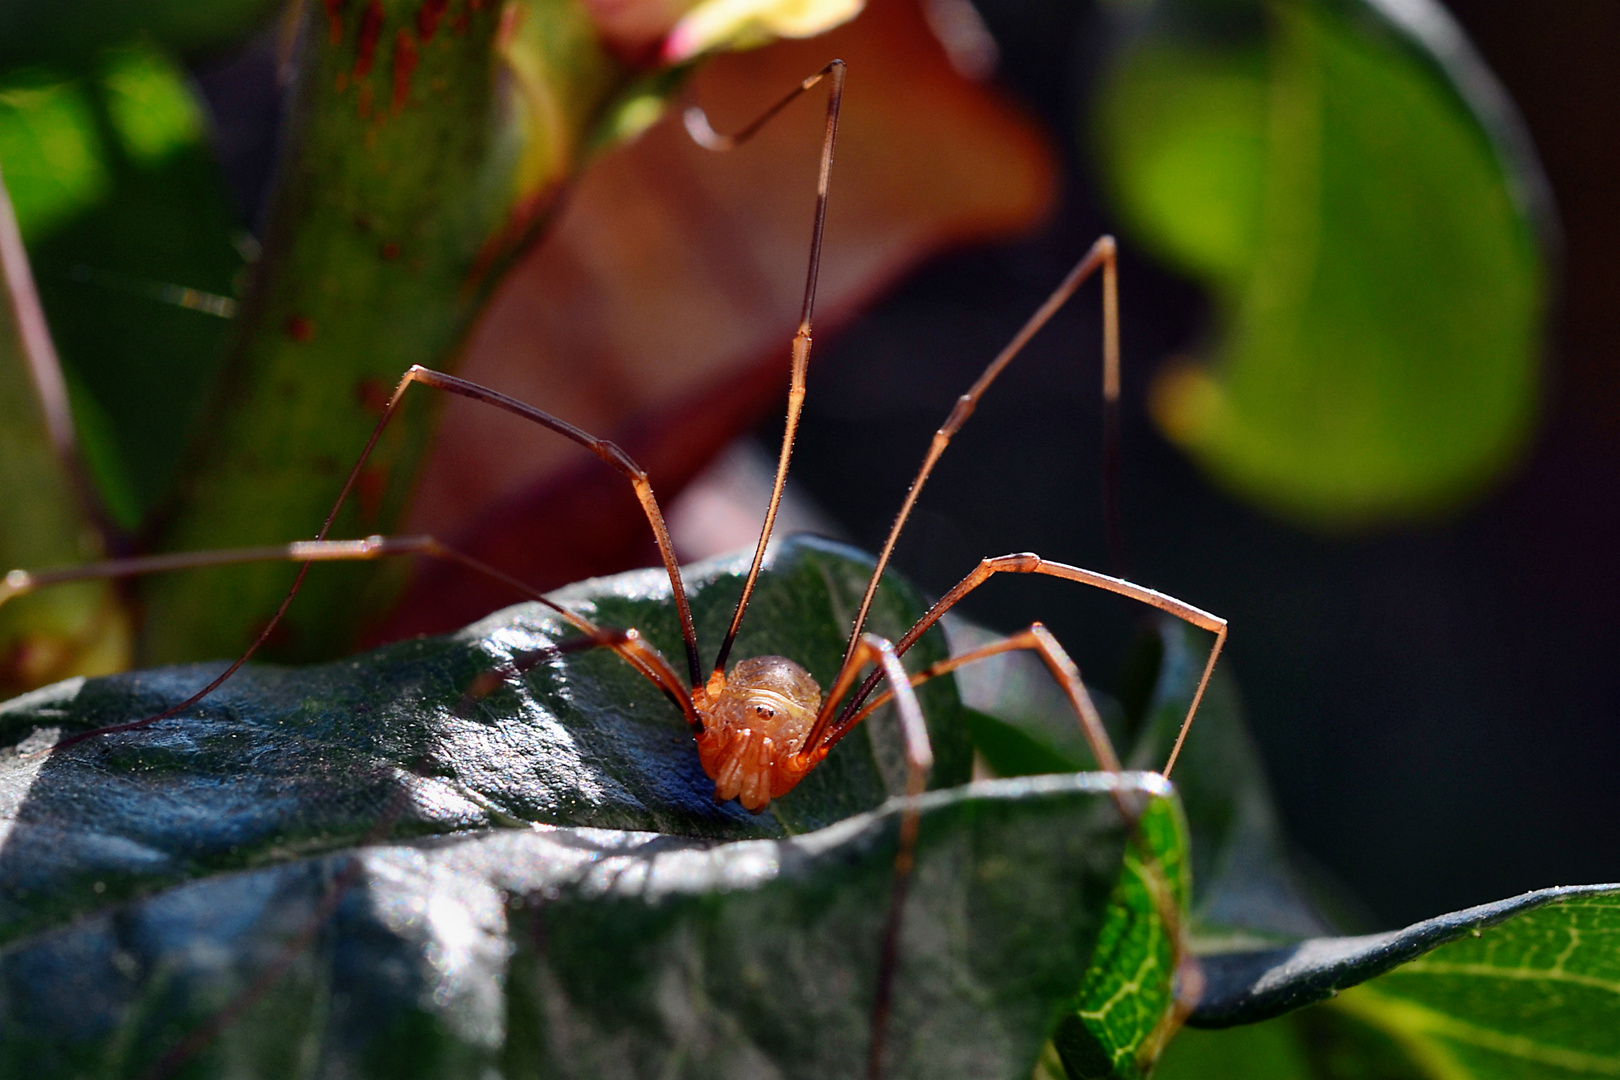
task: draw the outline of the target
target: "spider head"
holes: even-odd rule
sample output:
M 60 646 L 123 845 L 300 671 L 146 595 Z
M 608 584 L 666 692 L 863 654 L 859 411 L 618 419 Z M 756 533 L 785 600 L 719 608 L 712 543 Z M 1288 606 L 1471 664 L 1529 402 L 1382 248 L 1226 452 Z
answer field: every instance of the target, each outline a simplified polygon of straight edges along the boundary
M 796 767 L 789 760 L 801 750 L 821 706 L 821 690 L 812 676 L 799 664 L 780 656 L 764 656 L 738 661 L 707 708 L 700 709 L 703 725 L 698 737 L 699 756 L 707 775 L 716 782 L 716 800 L 738 799 L 745 808 L 757 813 L 796 784 L 808 769 L 802 762 Z

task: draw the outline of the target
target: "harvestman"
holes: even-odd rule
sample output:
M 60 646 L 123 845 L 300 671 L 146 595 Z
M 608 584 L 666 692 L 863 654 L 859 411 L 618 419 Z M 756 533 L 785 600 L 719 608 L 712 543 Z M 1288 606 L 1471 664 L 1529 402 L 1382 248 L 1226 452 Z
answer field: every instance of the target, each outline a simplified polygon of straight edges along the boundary
M 0 583 L 0 602 L 53 584 L 271 559 L 303 563 L 284 600 L 251 646 L 218 676 L 185 700 L 153 716 L 74 735 L 57 747 L 112 733 L 139 729 L 180 713 L 207 697 L 253 656 L 279 624 L 313 563 L 420 554 L 448 560 L 485 575 L 550 608 L 581 635 L 557 645 L 517 655 L 510 664 L 475 679 L 468 698 L 482 697 L 516 674 L 566 652 L 603 646 L 614 651 L 678 705 L 694 733 L 702 767 L 715 784 L 715 798 L 758 812 L 793 789 L 847 734 L 891 698 L 896 706 L 907 762 L 907 796 L 923 792 L 933 759 L 914 686 L 974 661 L 1016 650 L 1034 650 L 1061 686 L 1103 771 L 1122 770 L 1077 667 L 1042 623 L 908 675 L 898 659 L 953 606 L 997 573 L 1035 573 L 1085 584 L 1140 601 L 1214 634 L 1216 638 L 1162 774 L 1169 777 L 1227 635 L 1226 621 L 1153 589 L 1025 552 L 984 559 L 895 643 L 864 630 L 868 613 L 896 542 L 933 468 L 992 382 L 1086 279 L 1101 268 L 1104 322 L 1104 398 L 1112 431 L 1119 397 L 1119 338 L 1115 241 L 1103 235 L 958 401 L 935 435 L 886 538 L 858 608 L 839 670 L 825 696 L 806 668 L 783 656 L 740 659 L 727 673 L 726 665 L 762 566 L 782 495 L 803 402 L 828 191 L 846 71 L 843 61 L 834 59 L 734 135 L 717 135 L 700 108 L 689 108 L 684 119 L 693 139 L 711 150 L 729 150 L 745 142 L 799 96 L 826 79 L 829 90 L 803 308 L 793 343 L 786 423 L 770 503 L 734 616 L 709 675 L 704 674 L 691 611 L 665 520 L 646 474 L 620 447 L 509 396 L 452 375 L 414 366 L 403 375 L 315 539 L 275 546 L 137 557 L 38 572 L 13 570 Z M 329 529 L 406 391 L 417 383 L 502 408 L 580 444 L 628 478 L 648 520 L 672 586 L 690 678 L 684 683 L 669 662 L 635 630 L 600 627 L 498 570 L 426 536 L 328 540 Z M 894 880 L 874 1006 L 868 1075 L 880 1077 L 884 1034 L 897 958 L 898 930 L 920 821 L 914 805 L 902 813 Z M 857 689 L 854 681 L 869 663 L 873 669 Z M 880 680 L 890 689 L 871 697 Z

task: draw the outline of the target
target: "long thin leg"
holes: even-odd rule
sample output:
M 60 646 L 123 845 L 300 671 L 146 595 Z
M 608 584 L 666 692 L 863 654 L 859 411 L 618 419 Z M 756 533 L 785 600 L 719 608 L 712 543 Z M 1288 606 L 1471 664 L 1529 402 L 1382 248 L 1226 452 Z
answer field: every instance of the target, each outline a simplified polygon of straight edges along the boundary
M 1083 682 L 1078 667 L 1047 628 L 1036 622 L 1025 630 L 931 665 L 909 677 L 909 685 L 914 688 L 926 681 L 977 661 L 1016 650 L 1032 650 L 1038 654 L 1060 686 L 1075 712 L 1099 768 L 1106 772 L 1119 773 L 1122 767 L 1093 700 Z M 872 699 L 847 719 L 842 719 L 825 734 L 817 745 L 833 745 L 895 695 L 892 688 Z
M 872 1031 L 868 1062 L 868 1080 L 881 1080 L 885 1036 L 892 1005 L 893 985 L 898 966 L 899 940 L 906 898 L 915 858 L 915 847 L 920 824 L 920 812 L 914 801 L 925 789 L 933 763 L 933 755 L 920 705 L 892 643 L 876 635 L 866 634 L 857 645 L 861 665 L 871 660 L 893 689 L 907 761 L 906 795 L 909 801 L 902 810 L 891 894 L 881 947 L 878 978 L 872 1013 Z
M 762 565 L 783 492 L 806 391 L 806 375 L 811 346 L 811 324 L 820 263 L 830 178 L 847 66 L 836 58 L 735 134 L 727 137 L 714 132 L 701 108 L 689 108 L 685 114 L 686 126 L 694 141 L 711 150 L 729 150 L 743 144 L 790 103 L 826 78 L 830 79 L 825 128 L 821 153 L 808 267 L 800 323 L 792 344 L 791 374 L 786 422 L 771 496 L 754 557 L 732 620 L 718 653 L 711 678 L 722 675 Z
M 1104 265 L 1103 286 L 1104 347 L 1103 352 L 1103 513 L 1112 571 L 1122 577 L 1127 569 L 1120 486 L 1121 431 L 1120 410 L 1120 323 L 1116 261 L 1110 257 Z
M 1178 757 L 1227 636 L 1228 625 L 1226 620 L 1163 593 L 1108 575 L 1044 559 L 1028 552 L 983 559 L 978 566 L 938 601 L 897 643 L 897 651 L 903 655 L 941 616 L 996 573 L 1007 572 L 1044 574 L 1088 585 L 1142 602 L 1216 635 L 1198 684 L 1163 771 L 1167 778 Z M 855 712 L 879 681 L 869 677 L 845 708 L 840 720 Z
M 1144 1042 L 1144 1050 L 1150 1060 L 1156 1059 L 1164 1044 L 1182 1025 L 1201 995 L 1202 971 L 1188 947 L 1181 912 L 1167 874 L 1137 825 L 1142 809 L 1117 791 L 1113 800 L 1127 825 L 1143 869 L 1146 885 L 1173 949 L 1172 968 L 1180 982 L 1172 1005 Z M 907 678 L 907 698 L 914 700 L 914 688 L 922 683 L 976 661 L 1020 649 L 1036 650 L 1068 697 L 1100 767 L 1107 772 L 1120 773 L 1121 765 L 1076 666 L 1053 635 L 1038 621 L 1024 631 L 936 663 Z M 832 745 L 893 697 L 905 708 L 905 701 L 890 688 L 816 742 L 810 741 L 807 745 Z M 883 671 L 891 687 L 899 687 L 902 676 Z M 896 661 L 903 647 L 895 646 Z
M 672 587 L 687 656 L 691 686 L 700 685 L 702 678 L 693 618 L 668 529 L 646 473 L 618 444 L 596 437 L 548 413 L 502 393 L 458 377 L 413 365 L 399 382 L 316 539 L 324 539 L 386 425 L 393 416 L 407 388 L 415 382 L 488 404 L 543 426 L 583 446 L 630 480 L 651 528 Z M 301 571 L 289 595 L 270 625 L 274 627 L 304 578 Z
M 1104 270 L 1104 396 L 1109 408 L 1116 408 L 1119 391 L 1116 244 L 1112 236 L 1101 236 L 1065 279 L 981 374 L 977 381 L 959 398 L 942 426 L 936 431 L 923 462 L 906 495 L 877 560 L 856 615 L 843 666 L 849 666 L 881 578 L 905 524 L 931 472 L 952 439 L 969 418 L 990 384 L 1099 266 Z
M 200 567 L 268 561 L 301 561 L 300 578 L 315 561 L 360 561 L 401 555 L 423 555 L 452 561 L 507 585 L 519 594 L 551 609 L 589 640 L 612 649 L 680 706 L 690 724 L 699 722 L 680 679 L 659 652 L 635 632 L 604 629 L 560 605 L 514 577 L 458 551 L 430 536 L 385 537 L 374 536 L 361 540 L 316 540 L 269 546 L 137 557 L 41 571 L 12 570 L 0 582 L 0 603 L 49 586 L 84 580 L 125 577 Z M 262 634 L 257 643 L 200 690 L 178 704 L 147 718 L 76 734 L 56 745 L 61 748 L 93 737 L 145 727 L 183 711 L 212 693 L 246 663 L 266 635 Z
M 508 662 L 480 675 L 470 684 L 457 708 L 458 715 L 464 715 L 472 704 L 491 693 L 508 679 L 517 677 L 547 661 L 577 652 L 597 648 L 608 648 L 617 652 L 664 692 L 683 712 L 692 728 L 701 727 L 700 719 L 691 704 L 690 695 L 684 692 L 673 672 L 654 647 L 635 628 L 594 627 L 580 637 L 516 653 Z M 662 672 L 655 672 L 643 667 L 643 657 L 649 653 L 655 658 Z

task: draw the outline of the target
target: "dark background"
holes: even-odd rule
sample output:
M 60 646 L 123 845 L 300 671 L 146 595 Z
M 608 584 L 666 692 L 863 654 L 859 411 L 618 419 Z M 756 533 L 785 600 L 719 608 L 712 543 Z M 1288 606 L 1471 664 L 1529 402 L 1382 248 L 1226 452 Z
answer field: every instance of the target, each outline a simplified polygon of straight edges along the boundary
M 1573 0 L 1531 5 L 1491 0 L 1453 9 L 1521 109 L 1551 182 L 1564 235 L 1546 357 L 1544 422 L 1527 457 L 1483 499 L 1444 519 L 1342 536 L 1299 531 L 1217 491 L 1150 425 L 1143 402 L 1151 371 L 1169 355 L 1199 346 L 1207 315 L 1199 290 L 1134 254 L 1128 233 L 1121 234 L 1125 383 L 1123 498 L 1129 576 L 1228 617 L 1233 631 L 1225 665 L 1236 675 L 1292 838 L 1307 863 L 1360 899 L 1371 925 L 1395 925 L 1540 886 L 1620 880 L 1620 785 L 1613 774 L 1620 743 L 1620 539 L 1620 265 L 1620 57 L 1620 6 Z M 1089 5 L 992 0 L 981 7 L 1003 50 L 1002 80 L 1059 133 L 1068 155 L 1063 203 L 1053 226 L 1028 241 L 938 262 L 819 354 L 794 470 L 799 483 L 865 547 L 879 544 L 931 434 L 962 390 L 1098 234 L 1113 228 L 1080 149 L 1089 92 L 1110 47 L 1111 21 Z M 943 592 L 984 556 L 1022 549 L 1100 569 L 1109 566 L 1101 519 L 1096 292 L 1072 304 L 1000 381 L 937 470 L 896 562 L 928 591 Z M 1104 686 L 1130 638 L 1136 613 L 1116 600 L 1047 581 L 997 580 L 969 601 L 969 615 L 1003 629 L 1046 620 Z M 779 420 L 760 429 L 765 442 L 779 437 Z

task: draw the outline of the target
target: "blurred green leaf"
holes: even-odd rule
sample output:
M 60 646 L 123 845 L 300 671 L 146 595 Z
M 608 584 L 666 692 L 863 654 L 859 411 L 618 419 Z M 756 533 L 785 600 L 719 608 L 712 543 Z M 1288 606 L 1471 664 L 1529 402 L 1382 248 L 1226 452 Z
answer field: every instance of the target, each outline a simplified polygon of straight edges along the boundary
M 17 196 L 18 214 L 70 389 L 85 461 L 115 522 L 135 531 L 168 489 L 229 337 L 244 260 L 235 240 L 243 234 L 206 140 L 203 108 L 185 75 L 173 62 L 146 45 L 104 51 L 93 70 L 73 77 L 40 69 L 13 73 L 0 92 L 0 156 Z
M 898 735 L 880 713 L 765 816 L 714 802 L 680 712 L 611 653 L 577 653 L 543 664 L 470 708 L 457 708 L 469 680 L 507 657 L 572 634 L 538 605 L 520 605 L 451 637 L 419 639 L 342 662 L 304 669 L 248 668 L 189 715 L 51 752 L 61 736 L 144 714 L 182 696 L 215 669 L 177 668 L 56 685 L 0 707 L 0 853 L 0 1062 L 27 1076 L 119 1076 L 152 1068 L 283 1076 L 294 1067 L 362 1076 L 702 1076 L 775 1070 L 788 1077 L 846 1077 L 861 1072 L 894 856 Z M 1150 893 L 1185 866 L 1179 814 L 1154 778 L 1087 776 L 996 782 L 928 794 L 906 918 L 885 1077 L 1025 1077 L 1074 987 L 1123 1035 L 1156 1021 L 1134 983 L 1164 981 L 1167 950 Z M 870 561 L 831 544 L 787 541 L 761 584 L 738 653 L 789 652 L 827 680 Z M 571 586 L 558 600 L 612 624 L 633 623 L 664 651 L 680 642 L 662 572 L 645 571 Z M 941 786 L 964 780 L 969 748 L 948 680 L 923 687 Z M 725 624 L 746 563 L 736 558 L 696 567 L 690 579 L 700 628 L 711 644 Z M 914 592 L 891 581 L 880 592 L 873 625 L 891 635 L 922 610 Z M 1145 806 L 1134 832 L 1117 812 L 1120 788 Z M 916 661 L 941 655 L 926 638 Z
M 38 305 L 26 253 L 3 176 L 0 176 L 0 491 L 5 493 L 6 510 L 0 517 L 0 567 L 78 562 L 101 555 L 103 539 L 86 501 L 69 434 L 65 391 Z M 0 699 L 34 685 L 75 674 L 108 672 L 127 665 L 131 648 L 131 620 L 110 582 L 93 582 L 66 587 L 0 611 Z M 31 317 L 37 337 L 24 332 Z M 62 415 L 51 417 L 52 401 Z
M 1432 2 L 1398 6 L 1370 0 L 1300 0 L 1212 5 L 1177 0 L 1162 4 L 1106 83 L 1097 115 L 1097 141 L 1115 201 L 1133 236 L 1203 280 L 1215 294 L 1217 336 L 1204 363 L 1179 362 L 1162 371 L 1154 387 L 1153 408 L 1164 429 L 1221 480 L 1262 506 L 1316 524 L 1342 525 L 1408 515 L 1459 502 L 1499 475 L 1523 446 L 1535 417 L 1546 274 L 1536 231 L 1545 221 L 1541 178 L 1499 89 L 1444 11 Z
M 1293 1015 L 1269 1022 L 1220 1030 L 1183 1029 L 1166 1050 L 1154 1075 L 1155 1080 L 1318 1080 L 1318 1075 L 1311 1068 Z M 1364 1080 L 1375 1080 L 1380 1074 L 1368 1074 Z

